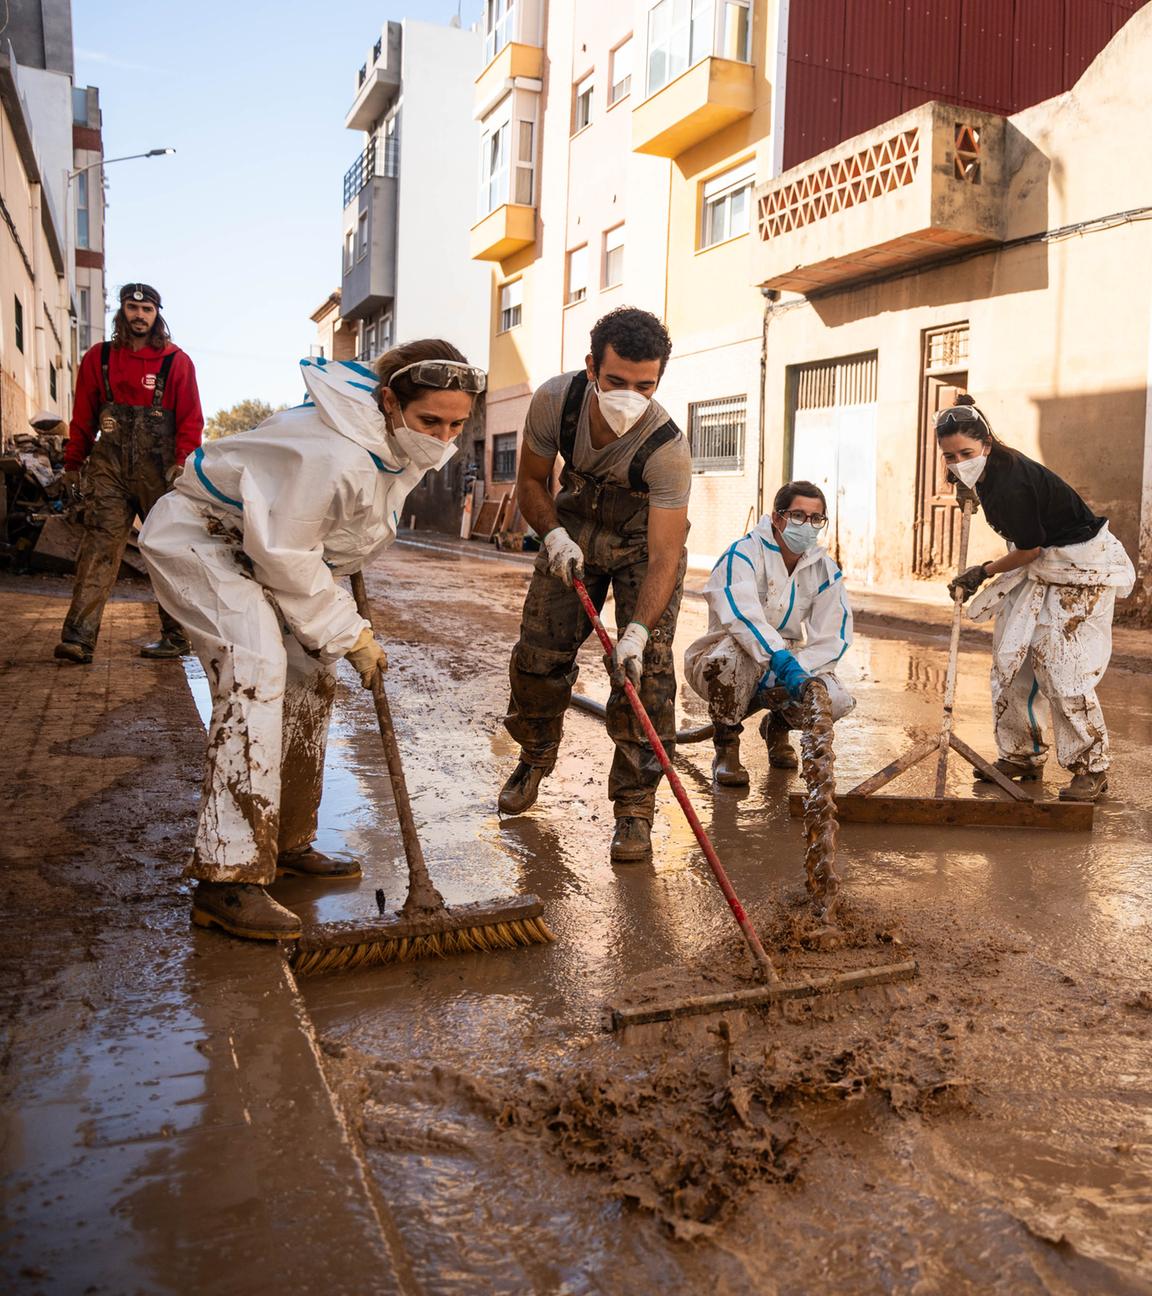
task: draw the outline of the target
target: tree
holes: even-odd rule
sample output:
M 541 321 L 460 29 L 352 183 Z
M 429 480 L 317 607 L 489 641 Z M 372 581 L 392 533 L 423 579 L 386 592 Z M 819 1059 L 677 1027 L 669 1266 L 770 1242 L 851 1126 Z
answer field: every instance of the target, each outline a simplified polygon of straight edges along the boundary
M 275 407 L 260 399 L 250 399 L 239 402 L 228 409 L 218 410 L 206 423 L 203 435 L 205 440 L 213 440 L 239 432 L 250 430 L 274 414 L 288 407 L 282 405 Z

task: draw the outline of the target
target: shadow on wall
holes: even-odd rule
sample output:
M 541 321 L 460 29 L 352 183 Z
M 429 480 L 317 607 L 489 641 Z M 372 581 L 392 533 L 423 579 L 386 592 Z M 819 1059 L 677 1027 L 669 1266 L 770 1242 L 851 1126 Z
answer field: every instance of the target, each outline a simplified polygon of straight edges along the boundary
M 1037 416 L 1037 442 L 1040 460 L 1070 484 L 1097 514 L 1108 517 L 1111 532 L 1116 535 L 1137 567 L 1138 581 L 1133 596 L 1118 605 L 1118 615 L 1127 620 L 1152 621 L 1152 572 L 1141 570 L 1138 562 L 1147 392 L 1142 388 L 1034 399 Z M 1011 445 L 1011 429 L 1003 428 L 1004 439 Z
M 826 327 L 835 327 L 890 312 L 964 304 L 1019 293 L 1042 291 L 1049 287 L 1048 246 L 1040 241 L 1017 243 L 1041 235 L 1048 229 L 1049 185 L 1054 163 L 1031 141 L 1008 121 L 1005 125 L 1003 166 L 999 170 L 999 239 L 1015 245 L 1003 248 L 991 243 L 956 254 L 963 258 L 939 263 L 925 261 L 907 269 L 808 296 L 813 309 Z

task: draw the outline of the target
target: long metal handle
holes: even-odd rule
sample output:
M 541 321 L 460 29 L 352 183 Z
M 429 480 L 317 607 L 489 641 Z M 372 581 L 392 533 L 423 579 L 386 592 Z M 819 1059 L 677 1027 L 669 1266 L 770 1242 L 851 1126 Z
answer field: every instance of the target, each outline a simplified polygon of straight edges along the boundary
M 401 912 L 410 917 L 414 912 L 445 909 L 445 901 L 430 880 L 414 820 L 400 753 L 396 739 L 390 709 L 381 674 L 378 670 L 371 690 L 374 702 L 407 862 L 410 888 Z M 351 574 L 351 586 L 359 615 L 372 626 L 370 611 L 362 573 Z
M 770 983 L 778 979 L 774 968 L 746 914 L 669 758 L 663 745 L 631 681 L 625 679 L 623 687 L 625 694 L 653 749 L 720 888 L 739 926 L 753 958 Z M 611 654 L 614 648 L 583 582 L 577 579 L 572 584 L 606 654 Z
M 963 607 L 963 591 L 957 590 L 954 594 L 954 602 L 941 731 L 939 741 L 935 791 L 936 798 L 945 797 L 948 758 L 952 729 L 959 646 Z M 961 507 L 962 513 L 957 576 L 966 570 L 972 510 L 971 502 L 966 500 Z

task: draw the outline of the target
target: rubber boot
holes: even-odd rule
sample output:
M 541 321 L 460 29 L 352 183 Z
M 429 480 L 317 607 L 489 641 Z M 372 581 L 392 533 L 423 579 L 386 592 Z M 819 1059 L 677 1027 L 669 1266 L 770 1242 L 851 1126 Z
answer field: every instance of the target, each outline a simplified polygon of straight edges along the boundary
M 298 916 L 274 900 L 262 886 L 251 884 L 201 882 L 197 885 L 192 904 L 192 922 L 201 927 L 216 927 L 234 936 L 252 940 L 295 940 L 301 935 L 301 924 Z
M 501 813 L 512 815 L 520 814 L 529 808 L 536 802 L 540 783 L 548 771 L 521 760 L 501 789 L 498 800 L 498 808 Z
M 360 862 L 354 858 L 325 855 L 309 845 L 295 850 L 281 853 L 277 860 L 277 875 L 309 877 L 318 880 L 341 880 L 360 877 L 362 873 Z
M 784 769 L 798 769 L 799 762 L 790 740 L 788 725 L 773 713 L 768 713 L 761 721 L 759 731 L 767 746 L 769 763 L 773 768 Z
M 1043 776 L 1043 764 L 1032 764 L 1001 758 L 994 761 L 994 768 L 1006 777 L 1024 782 L 1041 780 Z M 980 770 L 975 770 L 975 780 L 983 782 L 993 782 L 990 778 Z
M 615 862 L 634 862 L 648 859 L 651 854 L 651 823 L 646 819 L 636 816 L 625 816 L 617 819 L 610 849 L 610 859 Z
M 712 768 L 713 779 L 720 786 L 745 787 L 749 785 L 749 777 L 747 769 L 740 762 L 740 727 L 715 723 L 713 739 L 715 752 Z
M 1059 791 L 1059 798 L 1066 801 L 1085 802 L 1096 802 L 1108 791 L 1107 771 L 1090 772 L 1084 771 L 1075 774 L 1070 783 Z
M 90 664 L 93 659 L 93 651 L 85 645 L 73 642 L 63 641 L 55 646 L 53 655 L 57 659 L 77 664 Z
M 139 653 L 140 657 L 149 659 L 162 660 L 178 659 L 191 653 L 191 643 L 186 639 L 177 639 L 168 635 L 163 635 L 159 640 L 142 646 Z

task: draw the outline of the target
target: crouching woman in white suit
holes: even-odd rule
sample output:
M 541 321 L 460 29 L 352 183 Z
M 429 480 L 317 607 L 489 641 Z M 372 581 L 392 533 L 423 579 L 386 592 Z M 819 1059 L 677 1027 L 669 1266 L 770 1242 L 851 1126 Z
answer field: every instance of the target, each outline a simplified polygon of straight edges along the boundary
M 387 657 L 337 578 L 361 570 L 394 541 L 405 498 L 429 469 L 439 469 L 456 453 L 454 443 L 486 378 L 446 341 L 431 339 L 396 347 L 370 368 L 353 362 L 301 361 L 307 397 L 303 405 L 274 415 L 251 431 L 208 442 L 191 456 L 174 490 L 155 505 L 140 534 L 140 545 L 160 600 L 183 624 L 208 676 L 213 702 L 203 795 L 193 856 L 185 874 L 196 880 L 192 921 L 250 939 L 294 939 L 300 932 L 299 919 L 264 890 L 282 872 L 328 879 L 358 876 L 358 863 L 326 856 L 313 849 L 337 659 L 347 656 L 368 688 Z

